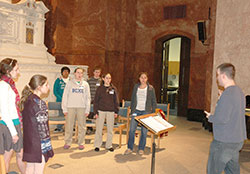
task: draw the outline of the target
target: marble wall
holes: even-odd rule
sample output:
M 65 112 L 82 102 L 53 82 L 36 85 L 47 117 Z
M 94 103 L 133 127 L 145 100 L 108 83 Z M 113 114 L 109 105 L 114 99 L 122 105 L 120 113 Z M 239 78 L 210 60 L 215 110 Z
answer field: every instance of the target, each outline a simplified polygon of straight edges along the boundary
M 120 95 L 120 99 L 124 98 L 123 95 L 123 81 L 125 77 L 125 56 L 135 52 L 135 36 L 136 0 L 106 0 L 102 1 L 98 0 L 94 0 L 90 1 L 86 0 L 71 1 L 63 0 L 57 0 L 53 1 L 47 0 L 43 1 L 48 4 L 48 8 L 51 10 L 47 16 L 46 31 L 47 44 L 50 52 L 56 57 L 56 63 L 73 64 L 84 64 L 89 66 L 89 75 L 91 75 L 94 67 L 98 66 L 102 67 L 102 72 L 110 72 L 112 75 L 114 85 L 119 89 Z
M 236 71 L 236 83 L 242 88 L 244 93 L 250 95 L 250 80 L 249 75 L 250 59 L 249 55 L 250 45 L 250 39 L 249 41 L 250 33 L 250 18 L 249 20 L 250 12 L 249 10 L 250 6 L 250 0 L 236 0 L 232 1 L 224 0 L 220 0 L 217 4 L 216 24 L 215 39 L 214 61 L 213 70 L 212 100 L 211 110 L 213 111 L 217 100 L 217 88 L 215 76 L 216 71 L 216 67 L 222 63 L 229 62 L 235 65 Z
M 183 0 L 153 1 L 137 0 L 137 9 L 136 32 L 136 45 L 135 49 L 137 54 L 145 55 L 145 61 L 151 56 L 149 68 L 153 77 L 150 80 L 155 87 L 159 99 L 160 87 L 160 77 L 161 71 L 158 70 L 161 69 L 157 54 L 155 50 L 155 41 L 168 35 L 178 35 L 185 36 L 191 39 L 190 75 L 189 85 L 188 108 L 199 109 L 210 108 L 211 80 L 212 66 L 213 62 L 214 34 L 215 17 L 216 7 L 216 1 L 211 1 Z M 177 5 L 187 5 L 186 18 L 178 19 L 164 20 L 163 15 L 163 8 L 167 6 L 174 6 Z M 206 20 L 208 24 L 207 27 L 208 31 L 207 32 L 208 40 L 205 47 L 198 39 L 197 24 L 198 20 Z M 149 65 L 136 65 L 141 66 L 147 71 Z M 209 7 L 210 9 L 210 18 L 209 19 Z
M 146 70 L 149 74 L 149 81 L 154 85 L 159 100 L 160 82 L 161 62 L 156 55 L 161 53 L 156 52 L 156 40 L 169 35 L 179 35 L 191 38 L 190 81 L 188 103 L 188 108 L 201 109 L 210 107 L 214 39 L 214 32 L 216 5 L 216 0 L 209 0 L 205 1 L 195 0 L 156 0 L 152 1 L 144 0 L 77 0 L 72 1 L 64 0 L 43 0 L 50 11 L 47 16 L 46 27 L 46 44 L 50 51 L 56 58 L 56 63 L 71 64 L 84 64 L 89 66 L 89 74 L 90 76 L 95 65 L 102 66 L 104 72 L 111 72 L 113 79 L 113 83 L 118 87 L 120 95 L 120 99 L 130 99 L 133 85 L 137 80 L 138 73 Z M 178 19 L 164 20 L 163 15 L 163 9 L 167 6 L 174 6 L 176 5 L 187 5 L 187 11 L 186 18 Z M 197 24 L 197 20 L 205 20 L 209 21 L 208 29 L 208 40 L 205 47 L 198 39 Z M 211 8 L 211 15 L 209 20 L 209 8 Z

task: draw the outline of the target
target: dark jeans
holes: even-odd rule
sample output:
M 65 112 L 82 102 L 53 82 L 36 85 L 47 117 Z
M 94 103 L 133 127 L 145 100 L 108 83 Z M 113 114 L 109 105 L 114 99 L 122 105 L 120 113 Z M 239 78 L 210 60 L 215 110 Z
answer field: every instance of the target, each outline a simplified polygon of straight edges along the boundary
M 135 132 L 137 129 L 138 122 L 135 120 L 135 116 L 132 116 L 135 114 L 138 116 L 141 115 L 149 114 L 145 111 L 141 111 L 137 110 L 134 112 L 136 113 L 132 113 L 131 121 L 130 122 L 130 129 L 129 133 L 128 148 L 132 150 L 133 150 L 134 141 L 135 137 Z M 139 144 L 139 150 L 144 150 L 146 143 L 147 131 L 149 130 L 143 126 L 141 126 L 141 134 Z
M 207 174 L 221 174 L 224 169 L 225 174 L 240 174 L 239 157 L 239 151 L 240 151 L 242 147 L 244 142 L 238 143 L 225 143 L 215 140 L 213 140 L 210 146 L 210 152 L 207 167 Z

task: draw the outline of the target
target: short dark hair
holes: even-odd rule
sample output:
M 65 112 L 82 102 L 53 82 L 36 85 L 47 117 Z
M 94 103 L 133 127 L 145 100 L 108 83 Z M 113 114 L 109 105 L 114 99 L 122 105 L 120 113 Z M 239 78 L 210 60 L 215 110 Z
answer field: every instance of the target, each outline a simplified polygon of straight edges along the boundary
M 95 66 L 93 70 L 93 72 L 96 70 L 100 70 L 101 71 L 102 70 L 101 67 L 97 66 Z
M 233 80 L 234 80 L 235 76 L 235 69 L 234 65 L 233 65 L 230 63 L 224 63 L 220 65 L 216 68 L 221 72 L 219 73 L 221 73 L 225 74 L 227 77 Z
M 61 68 L 61 73 L 62 75 L 63 71 L 67 70 L 70 74 L 70 69 L 67 67 L 65 66 Z
M 102 78 L 105 78 L 108 74 L 112 77 L 110 73 L 104 73 L 102 76 Z

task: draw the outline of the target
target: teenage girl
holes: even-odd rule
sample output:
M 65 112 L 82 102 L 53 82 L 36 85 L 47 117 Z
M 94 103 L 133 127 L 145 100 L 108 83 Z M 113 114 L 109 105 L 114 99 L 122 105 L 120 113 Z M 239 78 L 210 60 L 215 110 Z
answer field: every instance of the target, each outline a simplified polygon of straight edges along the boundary
M 46 77 L 42 75 L 34 75 L 30 80 L 30 82 L 24 88 L 22 92 L 22 96 L 21 100 L 20 109 L 22 110 L 23 122 L 23 127 L 24 143 L 23 141 L 24 148 L 23 161 L 27 162 L 26 170 L 26 174 L 43 174 L 44 167 L 49 158 L 53 157 L 54 153 L 52 148 L 50 135 L 48 121 L 48 111 L 46 103 L 41 99 L 41 95 L 47 94 L 49 90 L 49 85 Z
M 90 104 L 91 100 L 89 84 L 85 81 L 84 82 L 83 77 L 84 69 L 83 69 L 79 67 L 77 69 L 76 67 L 74 74 L 75 78 L 71 80 L 67 83 L 65 88 L 64 91 L 62 101 L 62 106 L 63 112 L 66 118 L 65 137 L 65 142 L 64 149 L 69 149 L 71 145 L 72 142 L 73 128 L 75 121 L 76 117 L 77 118 L 79 131 L 78 136 L 78 149 L 83 151 L 84 147 L 86 130 L 86 118 L 89 114 L 90 110 Z
M 153 87 L 153 86 L 148 83 L 148 76 L 146 72 L 141 72 L 139 75 L 139 83 L 136 84 L 133 89 L 131 100 L 131 111 L 132 115 L 131 118 L 129 135 L 128 146 L 127 151 L 126 149 L 125 154 L 128 154 L 132 153 L 133 149 L 135 134 L 135 133 L 138 123 L 135 119 L 135 115 L 136 116 L 147 114 L 154 113 L 156 108 L 156 98 L 155 91 Z M 146 143 L 147 131 L 149 130 L 143 126 L 141 126 L 141 133 L 139 145 L 139 149 L 138 153 L 142 155 L 144 154 L 144 150 Z
M 114 118 L 116 118 L 119 110 L 118 95 L 116 88 L 112 85 L 111 80 L 111 75 L 108 73 L 103 76 L 102 81 L 103 79 L 103 84 L 97 88 L 94 100 L 94 112 L 96 119 L 96 128 L 94 145 L 95 147 L 95 151 L 99 151 L 102 144 L 102 132 L 104 124 L 105 119 L 106 117 L 107 127 L 107 137 L 106 146 L 105 146 L 109 151 L 113 152 L 114 150 L 112 146 L 113 129 L 114 125 Z
M 6 172 L 8 172 L 10 161 L 14 150 L 16 153 L 16 159 L 18 167 L 22 174 L 26 173 L 25 172 L 25 164 L 22 160 L 23 154 L 23 138 L 21 130 L 21 120 L 22 122 L 21 114 L 19 108 L 20 97 L 16 88 L 15 83 L 13 80 L 18 78 L 19 72 L 19 65 L 17 64 L 17 60 L 9 58 L 4 58 L 0 63 L 0 121 L 0 154 L 4 155 L 5 166 L 6 168 Z

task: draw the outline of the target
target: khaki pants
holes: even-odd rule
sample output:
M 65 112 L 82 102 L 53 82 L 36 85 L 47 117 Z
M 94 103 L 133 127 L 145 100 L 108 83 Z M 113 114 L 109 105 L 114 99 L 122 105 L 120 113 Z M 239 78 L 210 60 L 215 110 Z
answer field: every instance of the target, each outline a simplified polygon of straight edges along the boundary
M 99 112 L 98 118 L 96 120 L 96 128 L 95 137 L 94 146 L 100 148 L 100 147 L 102 144 L 102 133 L 105 119 L 106 117 L 107 127 L 107 138 L 105 148 L 108 149 L 112 147 L 113 127 L 114 129 L 114 112 L 101 111 L 97 111 Z
M 78 145 L 82 145 L 85 144 L 86 125 L 86 119 L 85 112 L 85 108 L 68 108 L 68 114 L 66 117 L 65 135 L 64 141 L 65 139 L 65 144 L 70 145 L 71 145 L 72 142 L 73 128 L 75 121 L 76 117 L 77 118 L 78 124 Z

